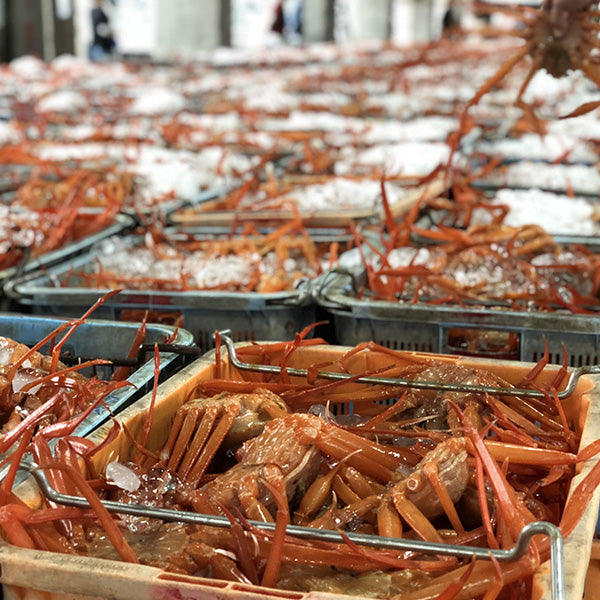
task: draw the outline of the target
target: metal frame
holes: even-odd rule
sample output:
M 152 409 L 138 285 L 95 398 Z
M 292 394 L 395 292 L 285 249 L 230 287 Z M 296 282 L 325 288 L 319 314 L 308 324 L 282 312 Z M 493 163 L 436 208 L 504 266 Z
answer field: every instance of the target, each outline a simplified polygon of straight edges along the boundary
M 551 547 L 552 590 L 552 600 L 566 600 L 564 580 L 564 548 L 562 535 L 558 527 L 548 522 L 538 521 L 527 524 L 521 531 L 515 544 L 511 549 L 505 550 L 456 545 L 371 535 L 350 533 L 344 534 L 346 538 L 359 545 L 431 555 L 453 556 L 466 559 L 495 560 L 502 562 L 513 562 L 524 556 L 533 537 L 540 534 L 549 536 Z M 191 523 L 222 528 L 231 528 L 231 521 L 226 517 L 139 505 L 103 500 L 102 504 L 111 513 L 126 514 L 175 522 Z M 51 486 L 41 468 L 31 460 L 23 459 L 18 467 L 33 475 L 41 491 L 47 499 L 58 504 L 89 509 L 91 506 L 85 498 L 59 493 Z M 344 537 L 337 531 L 289 525 L 286 528 L 286 533 L 300 538 L 338 543 L 344 543 Z M 248 521 L 251 526 L 260 530 L 275 531 L 275 523 Z

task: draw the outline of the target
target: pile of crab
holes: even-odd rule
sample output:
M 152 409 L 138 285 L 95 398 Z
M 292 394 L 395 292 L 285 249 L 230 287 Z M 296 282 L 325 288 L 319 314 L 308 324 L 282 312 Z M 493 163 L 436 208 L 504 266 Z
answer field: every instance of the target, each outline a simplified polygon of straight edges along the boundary
M 514 562 L 504 563 L 358 545 L 350 538 L 355 534 L 489 548 L 511 548 L 526 524 L 544 520 L 557 525 L 568 540 L 600 478 L 597 468 L 588 469 L 573 493 L 575 471 L 597 452 L 597 444 L 582 444 L 581 415 L 586 415 L 589 381 L 563 401 L 558 396 L 567 379 L 567 368 L 545 365 L 510 367 L 391 350 L 368 343 L 349 349 L 323 345 L 320 339 L 305 339 L 306 330 L 290 343 L 254 344 L 238 348 L 238 359 L 275 368 L 270 374 L 244 373 L 223 360 L 217 343 L 216 359 L 204 359 L 203 371 L 167 411 L 157 387 L 142 409 L 125 411 L 99 446 L 74 440 L 60 441 L 62 455 L 39 454 L 39 464 L 59 492 L 85 496 L 94 512 L 88 509 L 44 506 L 32 510 L 3 484 L 2 530 L 12 545 L 147 564 L 176 573 L 304 592 L 317 590 L 379 598 L 530 598 L 536 572 L 551 550 L 547 537 L 536 537 L 524 557 Z M 227 517 L 229 526 L 224 528 L 108 512 L 102 500 Z M 291 526 L 339 531 L 339 542 L 308 540 L 286 531 Z M 420 389 L 416 381 L 466 385 L 463 391 Z M 321 377 L 323 370 L 342 375 L 341 382 Z M 377 377 L 395 380 L 399 384 L 379 383 Z M 469 389 L 469 385 L 486 386 L 486 392 Z M 260 527 L 261 522 L 274 524 L 270 531 Z M 295 369 L 304 364 L 302 377 Z
M 254 228 L 247 228 L 247 233 L 219 235 L 210 232 L 194 231 L 183 233 L 152 227 L 144 235 L 122 238 L 115 236 L 103 241 L 98 247 L 98 256 L 80 269 L 70 269 L 60 280 L 60 286 L 105 289 L 192 291 L 208 291 L 212 290 L 267 293 L 293 290 L 302 279 L 312 279 L 336 264 L 339 243 L 332 234 L 331 241 L 316 241 L 297 218 L 267 233 L 262 233 Z

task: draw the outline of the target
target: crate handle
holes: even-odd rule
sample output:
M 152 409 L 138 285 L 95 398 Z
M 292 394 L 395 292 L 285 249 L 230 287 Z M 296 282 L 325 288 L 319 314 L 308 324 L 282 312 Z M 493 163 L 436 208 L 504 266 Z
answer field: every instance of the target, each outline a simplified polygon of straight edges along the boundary
M 316 374 L 316 378 L 332 380 L 349 380 L 355 383 L 363 383 L 373 385 L 385 385 L 397 387 L 442 391 L 485 393 L 508 396 L 519 396 L 539 398 L 546 398 L 546 392 L 532 389 L 514 387 L 510 388 L 468 384 L 460 384 L 370 376 L 358 377 L 351 374 L 324 371 L 320 371 Z M 231 337 L 231 330 L 223 330 L 218 332 L 222 343 L 226 346 L 230 361 L 237 369 L 263 373 L 278 374 L 282 371 L 278 365 L 259 365 L 240 361 L 235 350 L 235 345 Z M 581 376 L 591 374 L 596 375 L 600 374 L 600 364 L 590 366 L 583 366 L 572 370 L 566 387 L 561 391 L 556 393 L 559 399 L 564 399 L 572 395 Z M 307 377 L 309 370 L 286 367 L 286 371 L 290 376 Z
M 297 281 L 294 291 L 295 293 L 291 295 L 289 294 L 282 298 L 271 299 L 267 298 L 265 302 L 268 305 L 282 305 L 301 306 L 309 304 L 311 300 L 311 279 L 307 277 L 303 277 Z
M 357 544 L 381 548 L 437 555 L 454 556 L 467 559 L 474 557 L 485 560 L 495 559 L 501 562 L 513 562 L 524 556 L 533 537 L 540 534 L 549 536 L 551 546 L 552 600 L 565 600 L 564 577 L 564 545 L 562 535 L 558 527 L 546 521 L 537 521 L 528 524 L 522 529 L 514 546 L 510 549 L 495 549 L 430 542 L 400 538 L 392 538 L 366 534 L 344 533 L 346 537 Z M 173 522 L 193 523 L 230 529 L 231 523 L 227 517 L 141 505 L 102 500 L 103 505 L 109 512 L 139 516 Z M 30 459 L 23 458 L 18 468 L 28 472 L 34 477 L 41 491 L 47 499 L 62 505 L 86 508 L 92 507 L 85 498 L 60 493 L 51 486 L 42 468 Z M 318 540 L 336 543 L 343 543 L 344 539 L 339 531 L 288 525 L 285 533 L 305 539 Z M 275 531 L 275 523 L 256 521 L 248 521 L 253 527 L 269 531 Z
M 342 304 L 332 299 L 326 292 L 327 288 L 335 283 L 342 284 L 335 281 L 344 278 L 349 278 L 353 294 L 356 296 L 358 295 L 359 286 L 356 273 L 346 269 L 336 267 L 325 272 L 314 280 L 311 287 L 311 295 L 314 301 L 324 308 L 331 308 L 335 309 L 342 308 Z
M 29 273 L 16 273 L 7 279 L 3 286 L 3 290 L 7 297 L 17 302 L 26 299 L 31 300 L 34 295 L 32 294 L 24 294 L 16 290 L 16 287 L 21 284 L 27 283 L 39 276 L 39 271 L 35 270 Z

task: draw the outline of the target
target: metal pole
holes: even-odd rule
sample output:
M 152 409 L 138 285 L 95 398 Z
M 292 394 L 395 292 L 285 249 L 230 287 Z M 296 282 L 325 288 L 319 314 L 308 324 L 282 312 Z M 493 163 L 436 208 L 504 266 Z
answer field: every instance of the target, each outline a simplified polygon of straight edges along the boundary
M 231 46 L 231 0 L 221 0 L 220 5 L 220 46 Z
M 41 0 L 41 6 L 40 4 L 41 14 L 42 38 L 42 51 L 44 60 L 49 61 L 55 58 L 56 54 L 55 35 L 54 12 L 54 4 L 53 0 Z

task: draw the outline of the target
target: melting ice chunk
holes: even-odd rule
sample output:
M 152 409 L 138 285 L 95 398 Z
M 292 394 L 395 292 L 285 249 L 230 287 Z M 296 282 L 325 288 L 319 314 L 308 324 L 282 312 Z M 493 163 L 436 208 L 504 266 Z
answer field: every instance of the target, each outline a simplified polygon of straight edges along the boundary
M 126 491 L 132 492 L 137 490 L 141 486 L 141 481 L 137 474 L 124 464 L 117 462 L 111 462 L 106 467 L 106 479 L 108 483 L 116 486 Z
M 16 393 L 20 392 L 24 387 L 37 379 L 39 379 L 40 375 L 29 372 L 25 369 L 20 369 L 16 371 L 12 380 L 12 384 L 13 392 Z M 42 384 L 31 387 L 32 388 L 26 391 L 30 394 L 36 394 Z

